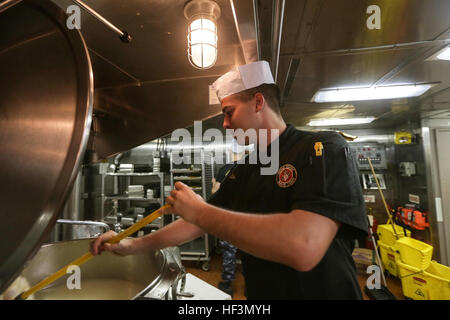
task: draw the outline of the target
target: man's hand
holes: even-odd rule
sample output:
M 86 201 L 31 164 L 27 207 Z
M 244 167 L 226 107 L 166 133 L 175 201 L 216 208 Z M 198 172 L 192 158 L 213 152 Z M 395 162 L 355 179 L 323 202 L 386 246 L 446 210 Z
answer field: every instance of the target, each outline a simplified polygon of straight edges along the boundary
M 198 218 L 199 220 L 199 214 L 205 203 L 202 197 L 196 193 L 186 185 L 180 182 L 175 182 L 174 188 L 171 192 L 170 196 L 165 201 L 173 206 L 162 213 L 166 214 L 170 212 L 178 215 L 188 222 L 195 224 Z
M 133 239 L 128 238 L 121 240 L 119 243 L 113 244 L 108 243 L 106 242 L 117 235 L 117 233 L 113 231 L 108 231 L 90 243 L 90 251 L 94 256 L 99 255 L 104 251 L 109 251 L 113 253 L 118 255 L 125 256 L 131 254 L 133 245 Z

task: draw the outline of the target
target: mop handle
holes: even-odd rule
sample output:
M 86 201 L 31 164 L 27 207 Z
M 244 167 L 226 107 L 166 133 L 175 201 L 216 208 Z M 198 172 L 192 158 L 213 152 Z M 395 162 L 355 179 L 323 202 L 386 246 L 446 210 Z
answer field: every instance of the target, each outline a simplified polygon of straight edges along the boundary
M 399 237 L 395 229 L 394 222 L 393 222 L 386 202 L 382 191 L 376 174 L 373 167 L 371 162 L 370 157 L 367 157 L 368 161 L 370 167 L 375 180 L 380 194 L 385 208 L 388 216 L 388 218 L 391 224 L 395 235 L 398 240 L 399 238 Z

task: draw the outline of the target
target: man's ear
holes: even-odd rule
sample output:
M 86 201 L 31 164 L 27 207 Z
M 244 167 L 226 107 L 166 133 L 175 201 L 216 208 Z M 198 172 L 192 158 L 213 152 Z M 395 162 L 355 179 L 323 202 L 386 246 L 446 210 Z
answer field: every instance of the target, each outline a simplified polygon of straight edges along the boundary
M 254 111 L 259 112 L 263 110 L 265 100 L 263 94 L 258 92 L 254 95 L 256 104 L 255 106 L 256 110 Z

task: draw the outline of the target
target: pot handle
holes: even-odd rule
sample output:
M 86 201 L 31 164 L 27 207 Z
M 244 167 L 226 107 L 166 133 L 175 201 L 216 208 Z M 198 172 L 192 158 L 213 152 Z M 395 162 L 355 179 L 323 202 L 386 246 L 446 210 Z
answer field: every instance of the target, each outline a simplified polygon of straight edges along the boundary
M 172 289 L 172 296 L 174 300 L 178 300 L 178 297 L 192 298 L 195 296 L 194 293 L 190 292 L 185 292 L 186 278 L 186 272 L 184 267 L 181 267 L 181 278 L 180 280 L 179 278 L 173 286 Z M 180 289 L 181 290 L 177 292 L 178 282 L 181 280 Z

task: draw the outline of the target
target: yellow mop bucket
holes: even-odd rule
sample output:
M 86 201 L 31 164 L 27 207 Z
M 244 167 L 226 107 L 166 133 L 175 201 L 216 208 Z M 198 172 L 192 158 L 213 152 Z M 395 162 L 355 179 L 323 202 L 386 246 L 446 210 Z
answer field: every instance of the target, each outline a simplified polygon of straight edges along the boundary
M 378 225 L 377 230 L 377 234 L 379 238 L 379 241 L 383 242 L 385 245 L 392 246 L 396 243 L 397 239 L 397 238 L 394 232 L 394 228 L 397 234 L 399 238 L 399 239 L 405 237 L 405 231 L 403 230 L 406 230 L 407 237 L 411 237 L 411 231 L 407 230 L 400 226 L 395 224 L 393 229 L 392 224 L 381 224 L 383 225 Z
M 398 252 L 396 252 L 395 246 L 390 246 L 381 241 L 378 241 L 378 245 L 380 250 L 380 255 L 381 259 L 384 269 L 388 271 L 390 275 L 395 276 L 393 277 L 398 277 L 398 273 L 397 262 L 400 258 Z
M 378 242 L 378 246 L 380 250 L 381 261 L 382 261 L 385 270 L 386 270 L 393 276 L 398 277 L 398 270 L 396 262 L 399 258 L 399 254 L 396 249 L 397 236 L 399 239 L 405 237 L 405 230 L 406 230 L 406 237 L 411 237 L 411 232 L 407 230 L 398 225 L 386 224 L 382 225 L 378 225 L 377 230 L 377 234 L 379 238 Z M 394 227 L 397 234 L 396 236 L 394 232 Z
M 395 245 L 396 248 L 399 252 L 401 261 L 406 264 L 418 269 L 424 270 L 427 269 L 430 264 L 432 256 L 433 251 L 433 247 L 421 241 L 411 238 L 407 238 L 405 237 L 398 240 Z
M 423 270 L 414 267 L 397 260 L 397 264 L 402 285 L 402 288 L 404 296 L 416 300 L 450 300 L 450 268 L 435 261 L 431 261 L 427 269 Z

